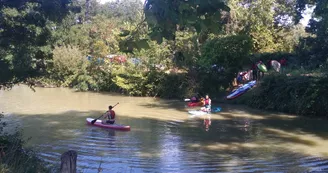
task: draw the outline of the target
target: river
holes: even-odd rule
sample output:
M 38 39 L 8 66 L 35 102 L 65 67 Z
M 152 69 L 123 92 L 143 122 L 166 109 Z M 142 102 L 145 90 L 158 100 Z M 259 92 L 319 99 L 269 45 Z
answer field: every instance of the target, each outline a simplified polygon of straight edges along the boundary
M 235 172 L 328 172 L 328 120 L 301 118 L 284 114 L 260 111 L 241 106 L 228 105 L 222 104 L 213 106 L 223 107 L 221 112 L 210 114 L 211 124 L 207 129 L 203 122 L 210 117 L 190 117 L 186 111 L 198 108 L 186 108 L 186 103 L 179 101 L 140 97 L 129 97 L 118 94 L 106 93 L 80 92 L 64 88 L 36 88 L 36 93 L 26 86 L 15 86 L 11 91 L 0 91 L 0 111 L 5 113 L 5 120 L 9 121 L 8 126 L 21 125 L 25 139 L 32 137 L 25 146 L 35 148 L 41 158 L 53 165 L 60 165 L 60 155 L 67 150 L 76 150 L 78 154 L 78 172 L 88 173 L 107 172 Z M 100 128 L 86 125 L 85 118 L 90 117 L 95 118 L 105 112 L 108 106 L 118 103 L 115 109 L 117 116 L 117 123 L 131 126 L 131 131 L 126 132 Z

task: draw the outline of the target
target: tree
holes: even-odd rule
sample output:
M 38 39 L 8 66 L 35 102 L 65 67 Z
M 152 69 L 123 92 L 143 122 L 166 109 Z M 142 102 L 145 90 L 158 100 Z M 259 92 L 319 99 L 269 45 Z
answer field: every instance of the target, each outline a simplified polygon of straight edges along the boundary
M 116 0 L 118 1 L 110 2 L 109 2 L 99 7 L 100 14 L 104 15 L 110 18 L 115 18 L 120 20 L 118 21 L 130 22 L 134 22 L 138 20 L 139 19 L 137 14 L 143 11 L 143 5 L 141 1 L 139 0 Z
M 209 88 L 210 84 L 203 86 L 205 90 L 210 91 L 220 87 L 227 88 L 242 66 L 246 62 L 247 58 L 251 52 L 252 48 L 252 41 L 250 37 L 246 35 L 238 35 L 234 36 L 229 36 L 220 38 L 216 38 L 211 40 L 207 42 L 202 46 L 201 53 L 201 57 L 198 61 L 198 63 L 201 68 L 203 72 L 200 73 L 200 79 L 197 81 L 204 83 L 204 82 L 208 83 L 211 82 L 211 84 L 218 86 L 216 87 L 210 87 Z
M 253 46 L 254 53 L 260 53 L 281 51 L 286 52 L 292 52 L 295 46 L 298 42 L 293 35 L 295 28 L 292 21 L 296 18 L 296 15 L 294 7 L 296 2 L 293 0 L 284 1 L 280 0 L 260 0 L 256 1 L 242 0 L 232 0 L 227 4 L 231 7 L 228 23 L 225 28 L 226 34 L 245 34 L 251 36 L 253 42 Z
M 328 39 L 327 41 L 328 35 L 328 1 L 322 0 L 314 0 L 302 1 L 300 0 L 299 4 L 300 10 L 304 10 L 308 6 L 315 5 L 315 8 L 313 12 L 313 15 L 306 30 L 308 33 L 313 34 L 307 37 L 301 41 L 301 43 L 298 47 L 298 51 L 299 55 L 303 57 L 303 64 L 317 67 L 323 65 L 327 65 L 328 59 L 327 55 L 328 53 Z
M 0 89 L 4 87 L 9 87 L 17 83 L 25 81 L 27 78 L 35 76 L 41 73 L 44 69 L 46 61 L 45 60 L 51 56 L 51 51 L 50 42 L 52 26 L 54 26 L 55 22 L 60 22 L 63 17 L 67 15 L 69 11 L 75 9 L 68 6 L 70 2 L 67 0 L 59 0 L 49 1 L 45 0 L 35 1 L 20 0 L 16 1 L 0 1 L 0 10 L 2 15 L 0 17 L 0 51 L 2 56 L 0 58 L 0 70 L 1 74 L 0 81 Z
M 326 62 L 328 59 L 327 55 L 328 53 L 328 6 L 328 2 L 323 0 L 317 0 L 316 7 L 314 10 L 314 15 L 309 24 L 311 26 L 307 28 L 308 32 L 316 35 L 315 42 L 313 46 L 313 52 L 316 52 L 318 60 L 318 61 L 322 62 Z
M 155 40 L 159 43 L 163 42 L 163 38 L 170 40 L 175 40 L 177 30 L 183 30 L 186 28 L 190 28 L 194 29 L 199 33 L 203 32 L 208 33 L 217 33 L 222 30 L 224 22 L 222 13 L 230 10 L 229 8 L 223 0 L 206 0 L 202 1 L 196 0 L 183 1 L 175 0 L 146 0 L 145 3 L 144 10 L 147 22 L 150 28 L 151 34 L 150 32 L 151 39 Z
M 296 12 L 296 16 L 294 22 L 297 23 L 304 17 L 302 15 L 303 13 L 309 5 L 313 5 L 315 4 L 317 0 L 296 0 L 295 9 Z

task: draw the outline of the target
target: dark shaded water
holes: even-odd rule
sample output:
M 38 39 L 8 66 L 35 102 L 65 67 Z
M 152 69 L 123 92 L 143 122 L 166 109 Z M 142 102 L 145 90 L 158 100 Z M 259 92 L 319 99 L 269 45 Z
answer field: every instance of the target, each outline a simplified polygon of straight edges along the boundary
M 34 93 L 25 87 L 21 86 L 9 91 L 0 91 L 0 111 L 6 112 L 7 120 L 16 120 L 8 124 L 21 124 L 25 137 L 33 137 L 26 145 L 39 151 L 40 157 L 52 164 L 58 166 L 60 161 L 60 155 L 67 150 L 76 150 L 78 154 L 78 172 L 85 172 L 207 172 L 328 172 L 328 133 L 327 121 L 296 118 L 291 116 L 251 110 L 244 107 L 239 107 L 228 105 L 220 105 L 224 111 L 211 115 L 211 123 L 208 132 L 204 124 L 204 117 L 197 117 L 191 118 L 186 112 L 187 110 L 182 102 L 161 100 L 150 98 L 141 98 L 125 97 L 118 95 L 90 93 L 79 93 L 66 89 L 39 89 Z M 115 104 L 117 101 L 121 104 L 115 108 L 118 115 L 118 123 L 131 126 L 131 131 L 127 132 L 118 131 L 86 125 L 85 118 L 90 117 L 98 117 L 106 108 L 109 104 Z

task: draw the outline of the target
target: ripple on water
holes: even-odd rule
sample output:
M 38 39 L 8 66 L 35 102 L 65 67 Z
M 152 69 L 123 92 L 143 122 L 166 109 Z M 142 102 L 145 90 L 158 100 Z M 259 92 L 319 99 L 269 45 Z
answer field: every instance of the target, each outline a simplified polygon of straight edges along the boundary
M 242 156 L 238 153 L 223 154 L 219 156 L 214 155 L 210 152 L 205 150 L 191 150 L 186 146 L 187 140 L 182 143 L 181 137 L 177 134 L 159 130 L 156 135 L 161 138 L 153 141 L 151 136 L 148 142 L 138 140 L 138 134 L 127 135 L 123 133 L 116 133 L 114 136 L 108 135 L 107 130 L 99 129 L 95 131 L 85 130 L 84 136 L 69 140 L 61 140 L 57 141 L 56 145 L 38 145 L 45 150 L 41 152 L 40 157 L 53 164 L 59 164 L 60 153 L 69 149 L 78 150 L 78 169 L 83 172 L 98 172 L 99 167 L 104 172 L 238 172 L 242 173 L 255 172 L 285 172 L 291 170 L 297 170 L 293 172 L 316 171 L 323 172 L 328 171 L 328 160 L 316 157 L 309 157 L 300 155 L 296 153 L 276 153 L 268 158 L 259 155 L 255 157 L 249 154 Z M 163 128 L 167 125 L 172 123 L 162 123 Z M 157 148 L 149 147 L 152 145 L 156 145 Z
M 222 156 L 222 158 L 218 157 L 211 157 L 210 154 L 200 154 L 197 152 L 189 153 L 181 153 L 177 154 L 172 157 L 165 159 L 166 155 L 170 155 L 169 150 L 166 150 L 164 154 L 151 157 L 140 157 L 138 150 L 131 147 L 117 146 L 106 147 L 103 143 L 107 143 L 102 140 L 102 138 L 90 138 L 96 140 L 100 140 L 95 143 L 103 145 L 95 145 L 98 147 L 90 148 L 87 143 L 80 143 L 80 145 L 71 145 L 72 141 L 67 141 L 68 147 L 65 145 L 65 141 L 60 141 L 60 143 L 55 150 L 64 150 L 68 148 L 73 149 L 78 151 L 78 169 L 84 172 L 97 172 L 99 166 L 105 172 L 109 171 L 130 172 L 195 172 L 238 172 L 242 173 L 253 172 L 282 172 L 290 170 L 328 171 L 328 161 L 326 160 L 314 157 L 305 157 L 294 155 L 283 155 L 279 157 L 273 158 L 273 160 L 251 159 L 247 157 L 241 157 L 238 155 Z M 60 156 L 59 152 L 41 152 L 40 157 L 54 164 L 59 164 L 58 159 Z M 41 147 L 46 148 L 46 145 L 41 145 Z M 169 145 L 163 147 L 173 147 Z

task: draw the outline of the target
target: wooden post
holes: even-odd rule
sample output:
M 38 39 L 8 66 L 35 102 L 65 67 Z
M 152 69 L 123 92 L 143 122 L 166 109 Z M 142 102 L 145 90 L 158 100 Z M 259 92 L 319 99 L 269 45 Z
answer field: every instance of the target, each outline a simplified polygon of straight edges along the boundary
M 77 156 L 77 152 L 73 150 L 70 150 L 62 154 L 61 159 L 61 171 L 59 172 L 64 173 L 76 173 L 76 166 Z

